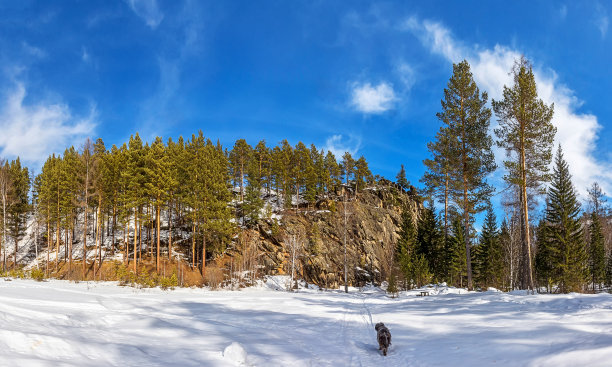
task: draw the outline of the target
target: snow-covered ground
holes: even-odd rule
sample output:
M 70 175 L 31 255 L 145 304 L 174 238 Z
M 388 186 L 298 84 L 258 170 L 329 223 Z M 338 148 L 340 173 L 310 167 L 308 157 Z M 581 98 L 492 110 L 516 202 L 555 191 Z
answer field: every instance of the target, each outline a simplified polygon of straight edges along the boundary
M 479 293 L 445 287 L 431 288 L 429 297 L 416 297 L 417 291 L 402 293 L 398 299 L 390 299 L 379 289 L 353 290 L 348 295 L 341 292 L 305 289 L 292 293 L 274 289 L 284 287 L 284 283 L 271 281 L 258 287 L 239 291 L 212 291 L 200 289 L 180 289 L 169 291 L 117 287 L 114 283 L 73 283 L 62 281 L 37 282 L 29 280 L 4 281 L 0 277 L 0 366 L 348 366 L 612 366 L 612 294 L 531 295 L 491 291 Z M 389 356 L 383 357 L 377 349 L 374 323 L 383 321 L 393 334 Z

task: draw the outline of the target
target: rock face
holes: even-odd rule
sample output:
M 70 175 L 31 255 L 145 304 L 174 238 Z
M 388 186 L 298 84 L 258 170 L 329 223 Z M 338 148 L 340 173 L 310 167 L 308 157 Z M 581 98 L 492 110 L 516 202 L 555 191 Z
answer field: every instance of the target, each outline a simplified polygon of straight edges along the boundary
M 313 208 L 288 209 L 283 212 L 281 220 L 273 219 L 261 220 L 245 237 L 249 247 L 257 247 L 260 254 L 258 263 L 263 267 L 266 274 L 290 273 L 293 266 L 295 276 L 320 286 L 335 288 L 344 283 L 345 234 L 346 240 L 347 276 L 349 284 L 358 286 L 370 282 L 378 283 L 384 280 L 390 269 L 401 223 L 401 217 L 404 210 L 412 211 L 414 219 L 418 218 L 423 207 L 415 194 L 406 192 L 393 185 L 379 186 L 366 189 L 356 195 L 348 193 L 346 202 L 341 192 L 332 199 L 321 201 Z

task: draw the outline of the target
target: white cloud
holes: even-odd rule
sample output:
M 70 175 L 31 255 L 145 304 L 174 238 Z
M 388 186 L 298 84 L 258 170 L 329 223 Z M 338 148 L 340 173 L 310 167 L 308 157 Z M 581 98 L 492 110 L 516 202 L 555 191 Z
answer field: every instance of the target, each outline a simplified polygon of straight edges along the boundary
M 350 135 L 348 139 L 344 139 L 343 135 L 339 134 L 328 137 L 325 144 L 323 148 L 325 151 L 329 151 L 333 153 L 337 160 L 341 160 L 345 152 L 349 152 L 353 156 L 355 156 L 359 149 L 361 145 L 361 138 L 357 136 Z
M 155 29 L 160 24 L 164 17 L 164 15 L 159 8 L 156 0 L 126 0 L 128 4 L 135 14 L 142 18 L 145 22 L 151 29 Z
M 559 16 L 561 20 L 565 20 L 567 15 L 567 5 L 563 4 L 559 9 Z
M 83 46 L 81 50 L 81 57 L 83 62 L 88 63 L 91 59 L 91 57 L 89 53 L 85 47 Z
M 31 45 L 26 42 L 22 42 L 22 46 L 25 52 L 28 54 L 37 58 L 42 58 L 46 57 L 46 52 L 40 48 Z
M 15 88 L 6 95 L 0 103 L 0 140 L 0 156 L 7 158 L 14 158 L 18 156 L 27 163 L 41 165 L 51 153 L 61 153 L 70 145 L 78 146 L 85 138 L 94 131 L 96 124 L 96 111 L 94 106 L 86 118 L 75 118 L 67 105 L 40 102 L 35 104 L 25 104 L 24 100 L 27 94 L 25 86 L 21 83 L 17 83 Z
M 609 24 L 609 20 L 608 16 L 604 12 L 596 21 L 596 25 L 601 34 L 602 38 L 605 38 L 608 30 Z
M 415 72 L 411 65 L 403 61 L 396 66 L 396 72 L 405 89 L 409 90 L 414 84 L 416 80 Z
M 369 114 L 381 113 L 391 109 L 394 103 L 397 99 L 393 90 L 392 86 L 384 82 L 382 82 L 376 86 L 372 86 L 370 83 L 360 84 L 354 83 L 353 86 L 351 103 L 358 111 Z
M 612 191 L 612 161 L 607 157 L 603 160 L 594 156 L 598 133 L 601 129 L 596 116 L 578 111 L 582 103 L 571 89 L 559 82 L 557 74 L 552 70 L 534 66 L 534 70 L 539 96 L 546 104 L 555 103 L 553 123 L 557 128 L 555 144 L 562 144 L 565 158 L 569 164 L 575 186 L 584 199 L 586 195 L 586 188 L 597 180 L 607 193 Z M 465 58 L 470 63 L 474 77 L 481 90 L 486 90 L 492 99 L 502 99 L 503 85 L 512 86 L 512 80 L 509 74 L 515 60 L 521 56 L 521 51 L 497 44 L 493 49 L 479 49 L 475 47 L 466 47 L 454 40 L 450 32 L 441 24 L 428 21 L 419 21 L 411 17 L 402 27 L 414 33 L 431 52 L 442 56 L 451 62 L 458 62 Z M 504 152 L 497 151 L 496 156 L 499 164 L 505 157 Z M 498 124 L 494 118 L 493 125 Z

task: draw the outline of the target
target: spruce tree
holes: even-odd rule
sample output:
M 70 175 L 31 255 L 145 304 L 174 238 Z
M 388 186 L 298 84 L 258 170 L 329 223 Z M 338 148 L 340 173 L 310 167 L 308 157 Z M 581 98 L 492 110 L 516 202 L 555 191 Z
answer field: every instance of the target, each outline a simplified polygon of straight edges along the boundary
M 499 128 L 495 129 L 495 133 L 498 139 L 497 145 L 506 150 L 508 158 L 504 163 L 507 173 L 504 177 L 505 182 L 518 187 L 521 224 L 521 234 L 523 246 L 521 288 L 526 289 L 534 289 L 529 221 L 529 197 L 533 194 L 543 194 L 542 185 L 550 180 L 549 167 L 552 157 L 552 149 L 556 129 L 551 122 L 554 111 L 554 105 L 547 106 L 538 96 L 534 75 L 531 64 L 522 56 L 515 64 L 512 72 L 514 84 L 511 88 L 504 86 L 503 99 L 498 101 L 493 100 L 492 105 L 499 122 Z
M 396 184 L 402 188 L 402 189 L 406 190 L 409 188 L 410 184 L 408 180 L 406 178 L 406 174 L 405 169 L 403 164 L 401 164 L 401 168 L 396 177 Z
M 547 225 L 545 220 L 541 220 L 536 230 L 536 244 L 535 267 L 536 278 L 539 287 L 545 286 L 548 292 L 552 292 L 553 280 L 556 279 L 556 270 L 553 263 L 553 256 L 552 243 L 547 235 Z
M 477 254 L 476 268 L 477 280 L 483 289 L 485 289 L 490 286 L 499 287 L 503 274 L 503 255 L 497 227 L 496 217 L 492 207 L 489 205 L 480 237 Z
M 451 181 L 451 174 L 453 167 L 453 161 L 456 157 L 453 153 L 451 142 L 450 130 L 442 126 L 436 136 L 436 140 L 427 144 L 428 149 L 433 157 L 422 161 L 427 168 L 427 170 L 420 181 L 425 184 L 425 195 L 433 199 L 444 205 L 443 226 L 444 242 L 448 241 L 450 224 L 450 214 L 453 210 L 450 200 L 450 196 L 451 188 L 456 187 L 456 182 Z
M 551 185 L 549 189 L 547 198 L 548 206 L 545 213 L 546 223 L 546 239 L 549 243 L 553 258 L 552 263 L 557 272 L 556 279 L 560 292 L 564 293 L 584 290 L 587 273 L 587 255 L 584 238 L 579 216 L 580 212 L 580 204 L 577 198 L 577 194 L 572 184 L 571 177 L 567 163 L 564 158 L 560 145 L 557 152 Z
M 464 248 L 465 241 L 464 237 L 465 233 L 463 227 L 460 217 L 456 216 L 455 217 L 452 222 L 452 233 L 449 239 L 446 243 L 445 257 L 446 269 L 447 273 L 446 275 L 447 279 L 451 285 L 464 287 L 464 277 L 467 273 L 466 265 L 465 246 Z
M 441 281 L 444 277 L 446 270 L 444 258 L 444 240 L 443 235 L 440 230 L 440 226 L 439 221 L 435 213 L 433 205 L 433 201 L 430 201 L 430 206 L 424 209 L 421 213 L 418 223 L 417 237 L 415 251 L 418 255 L 422 255 L 427 262 L 430 270 L 436 280 Z
M 411 210 L 408 208 L 404 208 L 402 215 L 402 221 L 396 248 L 396 257 L 404 282 L 404 288 L 409 289 L 411 286 L 413 277 L 412 274 L 412 262 L 413 254 L 415 251 L 417 236 L 417 229 Z
M 606 264 L 605 281 L 605 285 L 608 287 L 612 287 L 612 252 L 608 255 Z

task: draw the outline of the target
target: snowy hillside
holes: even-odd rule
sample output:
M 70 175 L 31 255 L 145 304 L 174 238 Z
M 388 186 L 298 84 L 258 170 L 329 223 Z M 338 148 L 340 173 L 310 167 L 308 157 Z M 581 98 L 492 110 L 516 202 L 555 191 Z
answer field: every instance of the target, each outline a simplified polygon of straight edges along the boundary
M 531 295 L 491 291 L 479 293 L 445 287 L 431 288 L 429 297 L 416 297 L 418 291 L 402 293 L 398 299 L 389 298 L 379 289 L 353 290 L 348 295 L 340 292 L 303 289 L 296 293 L 275 290 L 284 287 L 283 282 L 272 282 L 241 291 L 211 291 L 200 289 L 180 289 L 165 292 L 158 289 L 123 288 L 110 283 L 52 281 L 40 283 L 28 280 L 0 281 L 0 365 L 7 366 L 388 366 L 609 366 L 612 359 L 612 294 Z M 378 351 L 373 323 L 383 321 L 392 332 L 392 345 L 388 357 L 383 357 Z

